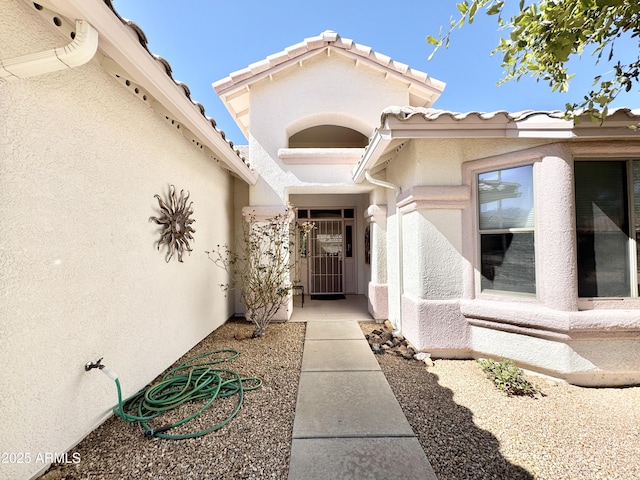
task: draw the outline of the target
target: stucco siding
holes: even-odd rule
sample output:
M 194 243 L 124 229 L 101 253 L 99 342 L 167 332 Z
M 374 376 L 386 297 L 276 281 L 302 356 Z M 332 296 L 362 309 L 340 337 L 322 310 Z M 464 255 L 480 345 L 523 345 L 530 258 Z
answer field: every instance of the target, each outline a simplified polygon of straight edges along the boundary
M 442 210 L 423 210 L 404 215 L 402 220 L 404 233 L 403 266 L 403 272 L 405 277 L 404 288 L 405 293 L 421 298 L 430 299 L 449 299 L 461 297 L 462 282 L 460 253 L 461 249 L 461 230 L 460 211 Z
M 391 104 L 402 104 L 408 102 L 408 93 L 402 83 L 385 79 L 383 74 L 364 66 L 356 66 L 354 62 L 337 53 L 327 57 L 325 52 L 303 61 L 302 66 L 276 73 L 273 81 L 267 78 L 251 86 L 250 113 L 251 134 L 250 139 L 250 155 L 252 164 L 261 174 L 258 184 L 251 188 L 251 205 L 272 205 L 285 202 L 285 188 L 310 186 L 323 187 L 332 191 L 354 189 L 351 172 L 354 165 L 286 165 L 278 159 L 278 149 L 288 148 L 288 136 L 310 126 L 328 124 L 352 128 L 369 137 L 377 125 L 382 109 Z
M 233 183 L 230 175 L 204 156 L 173 127 L 110 77 L 95 59 L 84 66 L 54 74 L 0 85 L 3 117 L 0 122 L 2 231 L 0 238 L 0 268 L 2 279 L 0 306 L 0 364 L 5 365 L 2 381 L 1 452 L 65 452 L 106 417 L 117 400 L 114 383 L 96 370 L 85 373 L 84 364 L 104 356 L 104 363 L 119 374 L 125 396 L 135 392 L 228 318 L 233 312 L 233 298 L 226 298 L 216 284 L 225 283 L 227 277 L 208 260 L 204 251 L 233 238 Z M 174 258 L 169 264 L 155 247 L 161 228 L 148 219 L 160 214 L 155 194 L 166 196 L 169 183 L 190 192 L 195 218 L 193 252 L 180 263 Z M 65 39 L 41 26 L 43 22 L 21 2 L 1 2 L 0 58 L 35 52 L 65 44 Z M 3 465 L 0 478 L 26 478 L 46 465 Z

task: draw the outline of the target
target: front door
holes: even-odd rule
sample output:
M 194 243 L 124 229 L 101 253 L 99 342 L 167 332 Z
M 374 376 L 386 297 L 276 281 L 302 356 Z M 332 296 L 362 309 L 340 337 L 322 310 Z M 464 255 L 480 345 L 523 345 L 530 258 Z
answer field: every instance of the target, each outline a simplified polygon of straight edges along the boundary
M 343 219 L 313 219 L 316 226 L 310 233 L 310 249 L 309 253 L 310 267 L 310 294 L 333 294 L 344 293 L 343 267 L 344 253 Z

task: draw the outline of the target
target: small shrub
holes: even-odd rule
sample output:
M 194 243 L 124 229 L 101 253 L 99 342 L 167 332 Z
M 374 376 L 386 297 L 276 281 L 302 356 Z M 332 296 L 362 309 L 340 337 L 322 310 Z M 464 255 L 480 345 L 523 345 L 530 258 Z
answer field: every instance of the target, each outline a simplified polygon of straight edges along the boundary
M 524 376 L 523 371 L 510 360 L 504 359 L 498 362 L 491 359 L 479 359 L 477 361 L 482 369 L 493 382 L 497 388 L 505 392 L 510 396 L 515 395 L 519 395 L 534 396 L 542 393 L 537 387 L 529 382 Z
M 242 223 L 242 233 L 233 245 L 218 245 L 215 250 L 205 252 L 210 260 L 229 274 L 230 283 L 220 285 L 224 292 L 238 287 L 245 309 L 245 317 L 256 325 L 252 337 L 257 338 L 265 335 L 267 327 L 280 308 L 286 305 L 291 289 L 291 280 L 292 262 L 290 258 L 290 251 L 293 245 L 291 231 L 294 214 L 293 206 L 289 205 L 283 212 L 265 220 L 257 220 L 255 213 L 247 214 Z

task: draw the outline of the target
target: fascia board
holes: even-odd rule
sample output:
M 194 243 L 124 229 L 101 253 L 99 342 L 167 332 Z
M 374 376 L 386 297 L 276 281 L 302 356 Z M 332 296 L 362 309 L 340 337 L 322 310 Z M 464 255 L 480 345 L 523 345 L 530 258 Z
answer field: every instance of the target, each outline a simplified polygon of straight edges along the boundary
M 364 182 L 365 177 L 365 171 L 373 168 L 384 153 L 392 140 L 391 132 L 387 131 L 377 130 L 371 140 L 360 162 L 354 169 L 352 175 L 355 184 Z
M 393 133 L 393 138 L 527 138 L 542 138 L 565 139 L 574 137 L 571 124 L 566 122 L 528 124 L 505 120 L 503 117 L 496 117 L 491 119 L 467 118 L 460 120 L 445 117 L 433 120 L 426 120 L 420 117 L 416 117 L 406 120 L 402 120 L 389 116 L 386 120 L 386 125 Z
M 226 102 L 225 98 L 235 98 L 237 92 L 244 89 L 246 92 L 250 92 L 247 87 L 264 79 L 272 76 L 282 71 L 287 69 L 296 64 L 301 64 L 308 59 L 322 53 L 327 47 L 307 52 L 272 67 L 250 76 L 228 87 L 222 86 L 229 77 L 215 82 L 212 85 L 217 94 Z
M 578 138 L 598 138 L 613 139 L 628 138 L 638 140 L 640 140 L 640 130 L 633 130 L 630 126 L 630 122 L 625 125 L 617 127 L 602 126 L 602 127 L 597 126 L 585 127 L 576 126 L 574 129 L 574 136 Z
M 257 174 L 250 170 L 236 154 L 228 143 L 213 128 L 197 107 L 185 96 L 184 91 L 167 74 L 164 69 L 140 44 L 134 33 L 118 19 L 103 1 L 71 0 L 52 0 L 51 4 L 56 11 L 69 18 L 85 19 L 98 30 L 100 37 L 100 49 L 115 61 L 160 103 L 164 105 L 175 117 L 179 121 L 195 135 L 202 139 L 203 143 L 220 157 L 229 168 L 243 180 L 253 186 L 257 181 Z

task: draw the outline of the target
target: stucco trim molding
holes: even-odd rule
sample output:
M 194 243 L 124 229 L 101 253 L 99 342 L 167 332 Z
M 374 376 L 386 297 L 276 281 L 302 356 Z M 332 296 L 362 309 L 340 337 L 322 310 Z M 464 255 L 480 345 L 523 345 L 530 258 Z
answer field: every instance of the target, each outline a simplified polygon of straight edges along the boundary
M 471 195 L 471 188 L 466 184 L 461 186 L 415 186 L 410 189 L 399 196 L 397 206 L 403 214 L 409 213 L 417 210 L 432 209 L 463 209 L 469 206 Z
M 387 209 L 386 205 L 370 205 L 364 213 L 364 217 L 369 223 L 384 224 L 386 221 L 387 213 Z
M 364 148 L 282 148 L 278 150 L 278 157 L 284 164 L 291 165 L 356 165 L 360 160 L 365 150 Z
M 583 144 L 573 144 L 569 145 L 571 153 L 574 157 L 583 158 L 593 157 L 614 158 L 627 155 L 632 156 L 640 155 L 640 141 L 629 141 L 622 143 L 618 141 L 616 142 L 591 142 Z
M 640 314 L 636 311 L 631 310 L 609 311 L 560 311 L 530 304 L 507 304 L 503 302 L 499 302 L 476 300 L 460 300 L 460 308 L 462 315 L 466 318 L 470 325 L 495 330 L 551 340 L 567 342 L 571 340 L 600 339 L 619 339 L 640 340 Z

